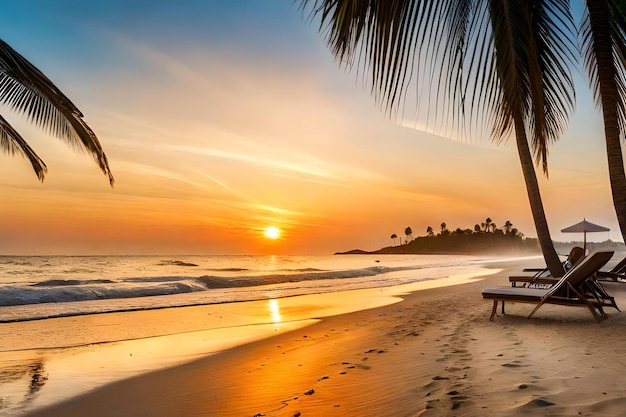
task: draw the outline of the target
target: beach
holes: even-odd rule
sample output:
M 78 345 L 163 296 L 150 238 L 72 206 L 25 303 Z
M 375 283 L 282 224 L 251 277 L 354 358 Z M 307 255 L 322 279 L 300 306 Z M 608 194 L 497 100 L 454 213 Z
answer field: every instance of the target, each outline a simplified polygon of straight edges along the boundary
M 597 324 L 586 308 L 543 306 L 532 320 L 525 319 L 532 309 L 529 305 L 508 303 L 506 317 L 499 314 L 494 322 L 488 321 L 492 303 L 481 298 L 482 288 L 509 284 L 506 277 L 528 265 L 528 260 L 490 265 L 496 273 L 463 284 L 431 288 L 400 295 L 401 300 L 365 310 L 302 321 L 291 328 L 268 328 L 274 335 L 263 335 L 242 345 L 217 351 L 210 355 L 190 358 L 188 362 L 132 376 L 49 406 L 31 411 L 28 416 L 304 416 L 358 415 L 363 416 L 466 416 L 586 415 L 620 416 L 626 403 L 626 392 L 621 385 L 626 367 L 626 358 L 620 353 L 626 337 L 622 330 L 626 317 L 614 310 L 608 310 L 609 319 Z M 169 323 L 183 330 L 201 329 L 196 319 L 202 306 L 126 313 L 112 313 L 107 320 L 115 322 L 124 314 L 147 316 L 133 321 L 143 323 Z M 626 290 L 621 283 L 606 283 L 605 287 L 622 306 L 626 300 Z M 15 332 L 44 328 L 49 320 L 9 324 Z M 72 318 L 75 326 L 82 320 L 105 319 L 108 314 Z M 116 331 L 131 330 L 134 322 L 126 320 Z M 155 332 L 146 328 L 138 332 L 147 335 Z M 128 360 L 132 362 L 133 352 L 127 352 Z M 306 310 L 308 306 L 300 304 L 298 309 Z

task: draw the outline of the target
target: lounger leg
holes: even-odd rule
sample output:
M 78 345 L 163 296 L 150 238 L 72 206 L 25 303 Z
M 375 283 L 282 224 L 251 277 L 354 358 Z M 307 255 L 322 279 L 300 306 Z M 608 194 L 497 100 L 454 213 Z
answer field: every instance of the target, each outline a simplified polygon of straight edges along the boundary
M 616 310 L 621 312 L 615 301 L 614 297 L 610 296 L 600 282 L 594 279 L 589 285 L 591 288 L 593 294 L 600 297 L 603 299 L 611 303 L 611 307 L 615 308 Z M 597 291 L 597 295 L 596 294 Z
M 505 301 L 502 301 L 501 309 L 502 315 L 505 315 Z
M 597 294 L 592 291 L 592 292 L 596 299 L 599 305 L 595 306 L 587 299 L 586 295 L 578 291 L 572 287 L 572 291 L 577 295 L 577 297 L 583 301 L 589 309 L 593 316 L 598 323 L 607 318 L 606 313 L 604 312 L 599 300 L 597 300 Z M 598 312 L 595 311 L 597 307 Z
M 603 310 L 601 306 L 598 306 L 599 314 L 595 310 L 594 306 L 587 302 L 587 306 L 592 314 L 594 318 L 597 322 L 601 322 L 603 320 L 607 318 L 607 317 Z
M 490 321 L 494 321 L 495 315 L 496 317 L 497 309 L 498 300 L 494 300 L 492 311 L 490 318 Z
M 530 314 L 528 317 L 530 320 L 537 311 L 544 303 L 547 297 L 544 296 L 544 297 L 538 304 Z

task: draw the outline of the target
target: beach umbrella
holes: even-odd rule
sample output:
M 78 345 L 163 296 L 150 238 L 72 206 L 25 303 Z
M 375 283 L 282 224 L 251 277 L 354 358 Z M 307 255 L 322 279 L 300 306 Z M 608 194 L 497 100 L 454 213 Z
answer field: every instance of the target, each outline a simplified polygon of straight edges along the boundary
M 560 231 L 566 233 L 583 233 L 584 239 L 584 245 L 583 249 L 584 249 L 586 253 L 586 234 L 592 232 L 607 232 L 611 230 L 606 227 L 591 223 L 583 219 L 583 221 L 573 225 L 565 228 Z

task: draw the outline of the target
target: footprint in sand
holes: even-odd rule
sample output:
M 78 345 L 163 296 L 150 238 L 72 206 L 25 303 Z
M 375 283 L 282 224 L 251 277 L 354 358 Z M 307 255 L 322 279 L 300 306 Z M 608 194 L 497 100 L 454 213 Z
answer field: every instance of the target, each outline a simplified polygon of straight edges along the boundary
M 528 365 L 524 365 L 519 361 L 512 361 L 514 362 L 509 362 L 502 365 L 503 367 L 514 368 L 526 367 Z

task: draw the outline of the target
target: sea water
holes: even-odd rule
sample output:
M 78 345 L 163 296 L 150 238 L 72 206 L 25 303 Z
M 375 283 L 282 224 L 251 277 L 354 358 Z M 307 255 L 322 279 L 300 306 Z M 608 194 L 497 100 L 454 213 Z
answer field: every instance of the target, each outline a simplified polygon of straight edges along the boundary
M 196 305 L 249 301 L 300 295 L 390 286 L 441 278 L 467 271 L 486 261 L 485 257 L 449 255 L 338 255 L 334 256 L 58 256 L 0 256 L 0 322 L 7 322 L 101 313 Z

